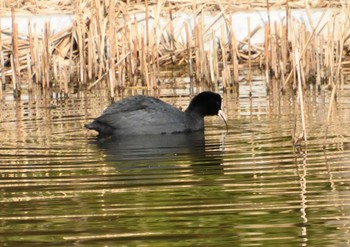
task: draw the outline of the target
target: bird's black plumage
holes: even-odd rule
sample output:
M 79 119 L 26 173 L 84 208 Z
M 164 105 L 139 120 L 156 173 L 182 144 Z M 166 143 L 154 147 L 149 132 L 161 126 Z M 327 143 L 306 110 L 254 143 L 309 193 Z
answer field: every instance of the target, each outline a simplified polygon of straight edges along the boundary
M 204 129 L 204 116 L 217 115 L 221 109 L 221 95 L 211 92 L 202 92 L 193 98 L 185 112 L 183 112 L 167 103 L 153 97 L 139 95 L 126 98 L 109 106 L 102 114 L 93 121 L 84 127 L 95 130 L 101 135 L 136 135 L 159 134 L 165 134 L 198 131 Z

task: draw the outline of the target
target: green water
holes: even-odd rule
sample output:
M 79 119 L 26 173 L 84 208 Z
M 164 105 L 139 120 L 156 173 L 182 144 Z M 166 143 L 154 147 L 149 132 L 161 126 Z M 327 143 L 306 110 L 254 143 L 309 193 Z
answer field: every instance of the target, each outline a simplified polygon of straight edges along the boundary
M 206 119 L 206 129 L 204 135 L 196 134 L 187 135 L 143 137 L 101 141 L 96 140 L 94 132 L 83 129 L 84 124 L 100 114 L 109 103 L 107 96 L 97 91 L 93 94 L 82 91 L 71 93 L 69 98 L 64 99 L 33 96 L 16 101 L 9 96 L 0 105 L 0 246 L 348 246 L 350 237 L 350 193 L 350 152 L 349 148 L 350 108 L 350 86 L 339 94 L 326 141 L 324 140 L 330 91 L 316 92 L 310 89 L 305 97 L 308 145 L 297 149 L 293 147 L 292 139 L 294 127 L 297 119 L 297 131 L 300 132 L 300 115 L 296 114 L 297 100 L 292 94 L 281 95 L 267 92 L 261 80 L 253 83 L 253 97 L 249 98 L 249 86 L 242 83 L 237 91 L 221 93 L 228 118 L 229 129 L 227 133 L 220 118 L 212 117 Z M 183 86 L 169 85 L 159 91 L 160 98 L 183 109 L 187 106 L 189 89 Z

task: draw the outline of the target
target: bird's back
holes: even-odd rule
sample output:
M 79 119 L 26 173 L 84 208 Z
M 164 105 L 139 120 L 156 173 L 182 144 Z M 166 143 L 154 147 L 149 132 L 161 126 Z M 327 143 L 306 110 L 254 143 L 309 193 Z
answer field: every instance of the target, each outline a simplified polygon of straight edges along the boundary
M 113 135 L 152 134 L 156 134 L 180 132 L 184 132 L 188 127 L 186 123 L 186 114 L 178 109 L 156 98 L 139 95 L 127 98 L 113 104 L 104 111 L 101 116 L 97 118 L 91 123 L 86 126 L 88 128 L 97 130 L 100 134 L 104 135 L 115 134 Z

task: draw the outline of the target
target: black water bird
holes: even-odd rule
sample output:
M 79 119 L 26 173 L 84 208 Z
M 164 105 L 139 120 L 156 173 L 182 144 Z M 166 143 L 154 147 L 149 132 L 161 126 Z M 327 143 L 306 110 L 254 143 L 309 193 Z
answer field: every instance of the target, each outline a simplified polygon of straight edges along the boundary
M 130 135 L 169 134 L 178 133 L 200 131 L 204 129 L 204 116 L 210 116 L 217 115 L 224 120 L 227 127 L 225 116 L 221 110 L 221 97 L 219 94 L 207 91 L 196 95 L 191 101 L 187 109 L 183 112 L 175 107 L 156 98 L 141 95 L 128 97 L 111 105 L 98 117 L 90 123 L 85 125 L 86 128 L 96 130 L 100 136 L 106 136 L 113 135 L 115 136 Z

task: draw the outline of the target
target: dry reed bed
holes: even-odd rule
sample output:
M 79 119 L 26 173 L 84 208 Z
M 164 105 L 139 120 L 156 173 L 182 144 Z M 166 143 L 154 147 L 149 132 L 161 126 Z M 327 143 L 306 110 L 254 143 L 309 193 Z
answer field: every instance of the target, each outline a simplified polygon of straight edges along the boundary
M 348 18 L 341 18 L 337 16 L 348 16 L 350 5 L 338 5 L 338 14 L 327 18 L 327 25 L 320 27 L 320 23 L 327 17 L 322 16 L 317 23 L 313 23 L 313 28 L 310 32 L 304 24 L 290 17 L 291 6 L 296 6 L 302 2 L 290 1 L 288 5 L 280 1 L 269 1 L 270 6 L 266 6 L 266 1 L 254 1 L 248 5 L 238 0 L 235 5 L 224 1 L 219 3 L 204 1 L 195 4 L 191 1 L 145 2 L 141 4 L 135 4 L 112 1 L 103 2 L 95 0 L 74 2 L 75 21 L 71 27 L 53 35 L 50 32 L 50 23 L 45 24 L 44 32 L 40 35 L 33 32 L 29 22 L 28 27 L 28 34 L 25 39 L 19 37 L 16 19 L 17 10 L 11 8 L 12 28 L 11 37 L 0 39 L 0 59 L 1 81 L 11 83 L 16 96 L 20 93 L 23 83 L 27 84 L 30 91 L 34 85 L 40 85 L 44 88 L 57 87 L 60 92 L 67 94 L 70 82 L 91 88 L 106 81 L 112 98 L 118 89 L 130 87 L 156 88 L 159 82 L 158 76 L 164 65 L 182 65 L 187 67 L 189 75 L 195 82 L 207 84 L 211 87 L 221 86 L 229 88 L 239 80 L 240 70 L 244 67 L 258 66 L 266 71 L 266 84 L 270 86 L 270 76 L 280 78 L 278 87 L 282 90 L 288 85 L 305 85 L 312 77 L 319 86 L 323 81 L 333 88 L 340 81 L 344 71 L 346 49 L 349 45 L 350 26 Z M 249 7 L 264 8 L 269 12 L 274 5 L 285 9 L 288 22 L 280 23 L 267 21 L 263 26 L 251 29 L 250 19 L 245 20 L 248 24 L 248 36 L 239 42 L 235 37 L 235 28 L 230 20 L 233 11 L 245 9 Z M 251 39 L 259 30 L 264 30 L 265 41 L 260 44 L 251 43 Z M 178 24 L 176 14 L 183 12 L 189 13 L 192 20 Z M 205 17 L 209 14 L 214 17 L 214 21 L 207 23 Z M 183 42 L 178 41 L 181 33 Z M 216 24 L 220 18 L 221 24 Z M 63 6 L 68 6 L 66 1 Z M 340 19 L 344 22 L 338 23 Z

